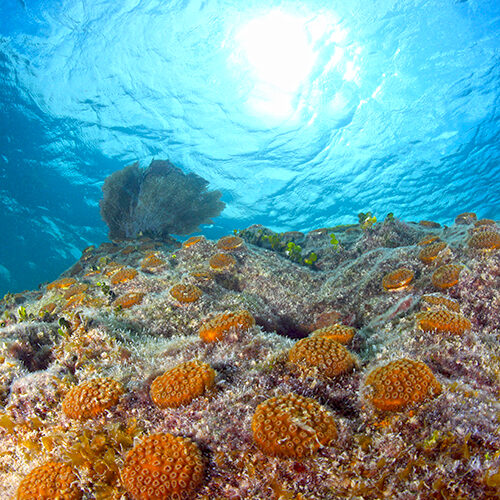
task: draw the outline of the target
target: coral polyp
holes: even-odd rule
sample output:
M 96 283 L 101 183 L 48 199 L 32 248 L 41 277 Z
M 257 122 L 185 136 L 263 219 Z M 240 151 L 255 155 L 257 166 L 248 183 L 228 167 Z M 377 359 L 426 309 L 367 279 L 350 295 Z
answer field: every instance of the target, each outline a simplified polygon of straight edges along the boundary
M 444 309 L 439 310 L 422 312 L 417 315 L 417 323 L 419 328 L 425 331 L 430 332 L 434 331 L 444 333 L 461 334 L 471 329 L 471 322 L 465 317 L 460 314 Z
M 183 248 L 188 248 L 203 240 L 203 237 L 201 236 L 192 236 L 183 243 Z
M 432 282 L 436 288 L 444 290 L 450 288 L 458 283 L 460 274 L 464 267 L 465 266 L 453 264 L 449 264 L 439 267 L 432 275 Z
M 435 260 L 436 260 L 440 253 L 447 248 L 447 244 L 442 241 L 437 241 L 427 245 L 421 250 L 419 254 L 419 258 L 423 263 L 427 264 L 431 264 Z
M 218 240 L 217 244 L 217 248 L 224 251 L 228 251 L 233 250 L 242 246 L 243 242 L 242 238 L 241 238 L 237 236 L 225 236 Z
M 271 398 L 259 404 L 252 419 L 252 429 L 255 442 L 264 453 L 269 455 L 299 458 L 313 454 L 321 447 L 330 444 L 337 436 L 337 429 L 335 421 L 332 415 L 314 399 L 303 397 L 292 393 Z
M 340 324 L 334 324 L 325 327 L 314 330 L 310 335 L 312 337 L 318 337 L 330 339 L 338 342 L 345 345 L 349 344 L 352 340 L 356 332 L 356 328 Z
M 233 256 L 223 253 L 217 253 L 210 258 L 209 263 L 210 267 L 215 270 L 223 270 L 231 268 L 236 265 L 236 261 Z
M 214 385 L 215 372 L 210 365 L 196 360 L 183 363 L 167 371 L 162 375 L 156 378 L 151 385 L 150 394 L 155 405 L 161 408 L 176 407 L 189 403 L 193 399 L 199 396 Z
M 131 280 L 136 277 L 138 273 L 136 269 L 130 268 L 123 268 L 114 273 L 111 278 L 111 283 L 114 285 L 124 283 Z
M 460 307 L 459 303 L 455 300 L 441 295 L 425 295 L 421 297 L 421 310 L 430 310 L 434 308 L 440 309 L 445 308 L 451 311 L 456 312 L 460 312 Z
M 218 315 L 203 323 L 199 329 L 199 335 L 202 340 L 206 342 L 211 342 L 223 339 L 231 330 L 246 331 L 255 325 L 255 320 L 250 312 L 243 310 L 232 312 L 225 312 Z
M 127 455 L 122 473 L 123 484 L 133 500 L 158 500 L 162 499 L 171 500 L 186 498 L 191 498 L 194 492 L 203 480 L 204 467 L 200 449 L 189 438 L 177 437 L 168 433 L 159 433 L 148 436 L 135 446 Z
M 202 295 L 202 291 L 196 286 L 191 284 L 184 285 L 182 284 L 178 284 L 170 289 L 170 295 L 174 298 L 179 302 L 184 303 L 189 303 L 197 301 Z
M 365 389 L 364 396 L 376 409 L 383 411 L 400 411 L 411 405 L 420 403 L 441 393 L 441 386 L 427 365 L 423 362 L 407 359 L 401 359 L 390 362 L 386 365 L 378 367 L 371 371 L 366 378 L 364 384 Z
M 121 296 L 114 300 L 112 304 L 114 308 L 126 309 L 141 303 L 145 295 L 144 293 L 140 292 L 130 292 Z
M 19 486 L 17 493 L 17 500 L 80 500 L 83 494 L 78 485 L 78 478 L 70 465 L 59 462 L 49 462 L 34 469 L 24 478 Z
M 95 417 L 100 415 L 118 403 L 120 397 L 124 391 L 122 385 L 116 381 L 110 378 L 98 378 L 83 382 L 70 390 L 65 397 L 62 405 L 62 409 L 66 416 L 75 419 L 82 419 Z
M 326 377 L 334 377 L 352 370 L 355 364 L 355 360 L 351 353 L 340 343 L 330 338 L 320 337 L 310 337 L 298 341 L 292 348 L 289 353 L 289 361 L 307 372 L 315 372 Z
M 414 272 L 407 268 L 403 267 L 395 270 L 387 274 L 383 277 L 382 284 L 383 288 L 387 291 L 393 292 L 402 290 L 408 287 L 414 277 Z
M 471 249 L 485 251 L 491 251 L 496 250 L 500 248 L 500 233 L 490 230 L 475 232 L 468 241 L 468 245 Z

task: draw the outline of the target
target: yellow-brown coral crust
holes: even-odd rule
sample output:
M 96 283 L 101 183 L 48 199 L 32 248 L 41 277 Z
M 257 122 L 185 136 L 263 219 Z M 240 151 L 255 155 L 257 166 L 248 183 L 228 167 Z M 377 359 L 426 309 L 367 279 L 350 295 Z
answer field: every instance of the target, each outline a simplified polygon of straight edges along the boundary
M 421 250 L 419 254 L 419 258 L 423 263 L 428 264 L 432 263 L 438 256 L 439 253 L 444 250 L 447 246 L 446 242 L 441 241 L 437 241 L 426 246 Z
M 433 274 L 432 277 L 432 282 L 436 288 L 443 289 L 447 289 L 457 284 L 459 279 L 460 274 L 464 266 L 461 265 L 451 264 L 440 266 Z
M 147 437 L 130 451 L 127 455 L 122 473 L 122 481 L 127 491 L 133 500 L 172 500 L 192 498 L 193 493 L 203 480 L 204 468 L 201 453 L 197 445 L 187 438 L 177 437 L 167 433 L 158 433 Z
M 78 500 L 82 498 L 82 492 L 78 484 L 78 479 L 70 465 L 60 462 L 49 462 L 32 470 L 22 481 L 19 486 L 17 493 L 17 500 Z
M 436 311 L 428 311 L 422 312 L 417 315 L 417 321 L 418 327 L 424 331 L 433 331 L 457 334 L 461 334 L 470 329 L 471 328 L 471 324 L 469 320 L 460 314 L 443 309 Z
M 430 234 L 430 235 L 425 236 L 416 244 L 419 246 L 425 246 L 435 242 L 439 240 L 439 236 L 435 235 Z
M 106 410 L 117 404 L 123 392 L 123 388 L 120 383 L 110 378 L 96 378 L 91 380 L 83 382 L 70 390 L 65 397 L 62 406 L 62 410 L 68 417 L 76 419 L 82 419 L 95 417 L 101 414 Z
M 330 378 L 352 370 L 355 364 L 354 356 L 340 343 L 328 338 L 320 337 L 308 337 L 297 342 L 291 349 L 289 353 L 289 361 L 295 365 L 307 370 L 314 369 L 320 374 Z
M 217 247 L 218 249 L 226 251 L 235 249 L 240 247 L 243 243 L 243 239 L 237 236 L 226 236 L 221 238 L 220 238 L 217 243 Z
M 119 297 L 113 301 L 112 305 L 116 308 L 123 308 L 121 309 L 129 308 L 137 304 L 141 303 L 146 293 L 138 292 L 130 292 Z
M 138 273 L 136 269 L 130 268 L 123 268 L 114 273 L 111 278 L 111 282 L 114 286 L 115 285 L 127 282 L 136 277 Z
M 451 311 L 460 312 L 460 306 L 458 302 L 450 298 L 438 295 L 423 295 L 421 299 L 420 305 L 422 310 L 429 310 L 433 308 L 445 308 Z
M 230 255 L 228 255 L 223 253 L 219 253 L 214 255 L 210 258 L 209 263 L 210 267 L 215 270 L 222 270 L 227 269 L 236 265 L 236 260 Z
M 455 219 L 455 224 L 470 224 L 477 220 L 477 216 L 475 213 L 471 212 L 466 212 L 459 214 Z
M 201 296 L 202 292 L 197 286 L 190 284 L 185 285 L 181 284 L 176 284 L 170 291 L 170 295 L 174 298 L 180 302 L 185 303 L 189 303 L 197 301 Z
M 365 382 L 365 397 L 377 410 L 388 411 L 400 411 L 411 405 L 420 403 L 441 393 L 441 386 L 425 363 L 404 358 L 390 362 L 386 365 L 376 368 L 367 375 Z
M 249 311 L 241 310 L 242 311 L 230 312 L 225 312 L 214 317 L 200 326 L 199 333 L 201 339 L 206 342 L 211 342 L 223 339 L 226 334 L 232 329 L 237 329 L 243 331 L 248 329 L 255 325 L 255 320 Z
M 184 242 L 182 246 L 185 248 L 188 248 L 194 245 L 203 239 L 203 237 L 201 236 L 193 236 Z
M 356 332 L 356 328 L 340 324 L 333 324 L 328 326 L 314 330 L 310 335 L 310 337 L 314 337 L 327 338 L 338 342 L 345 345 L 349 344 L 353 338 Z
M 408 268 L 402 267 L 387 274 L 383 277 L 382 284 L 383 288 L 387 291 L 399 291 L 405 289 L 410 284 L 414 277 L 414 272 Z
M 67 289 L 71 286 L 78 282 L 75 278 L 61 278 L 52 282 L 47 285 L 47 290 L 60 289 Z
M 211 366 L 198 360 L 194 360 L 180 364 L 164 373 L 153 381 L 150 390 L 151 397 L 156 406 L 161 408 L 176 407 L 189 403 L 193 399 L 199 396 L 214 385 L 215 373 Z
M 252 420 L 252 428 L 254 440 L 264 454 L 298 458 L 313 454 L 322 446 L 327 445 L 337 437 L 337 430 L 333 416 L 322 406 L 316 400 L 291 393 L 271 398 L 258 405 Z
M 166 264 L 166 262 L 156 254 L 154 253 L 147 255 L 141 262 L 141 268 L 144 270 L 154 270 Z
M 486 251 L 491 250 L 495 250 L 500 248 L 500 234 L 495 231 L 488 230 L 477 232 L 472 235 L 468 242 L 468 246 L 473 249 Z

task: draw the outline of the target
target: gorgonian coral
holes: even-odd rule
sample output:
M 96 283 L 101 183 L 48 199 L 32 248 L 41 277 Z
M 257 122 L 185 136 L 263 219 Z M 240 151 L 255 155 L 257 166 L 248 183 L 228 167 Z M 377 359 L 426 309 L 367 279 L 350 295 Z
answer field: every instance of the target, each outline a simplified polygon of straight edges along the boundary
M 165 238 L 170 234 L 188 234 L 197 230 L 199 225 L 212 223 L 211 218 L 219 215 L 225 205 L 220 199 L 221 191 L 207 191 L 208 181 L 192 173 L 186 175 L 177 167 L 168 161 L 154 160 L 147 169 L 141 169 L 137 162 L 106 177 L 103 187 L 103 198 L 100 202 L 101 215 L 109 228 L 109 238 L 114 239 L 134 238 L 141 234 L 156 238 Z

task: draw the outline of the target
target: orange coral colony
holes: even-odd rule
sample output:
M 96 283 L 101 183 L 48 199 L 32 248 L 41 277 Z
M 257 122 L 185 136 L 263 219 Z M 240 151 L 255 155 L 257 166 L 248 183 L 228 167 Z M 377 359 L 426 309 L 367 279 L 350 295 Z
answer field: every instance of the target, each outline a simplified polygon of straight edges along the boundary
M 471 324 L 469 320 L 463 316 L 457 313 L 443 309 L 436 311 L 428 311 L 422 312 L 417 315 L 417 324 L 420 329 L 427 332 L 435 331 L 443 333 L 461 334 L 470 329 L 471 328 Z
M 142 500 L 179 499 L 192 498 L 193 493 L 203 480 L 204 468 L 201 453 L 197 445 L 187 438 L 177 437 L 167 433 L 158 433 L 145 438 L 128 453 L 121 475 L 125 487 L 132 500 Z
M 459 279 L 460 274 L 464 266 L 452 264 L 440 266 L 433 274 L 432 277 L 432 282 L 436 288 L 445 290 L 457 284 Z
M 399 359 L 374 369 L 368 375 L 365 380 L 365 398 L 377 409 L 383 411 L 400 411 L 411 405 L 420 403 L 441 393 L 441 386 L 425 363 L 408 359 Z
M 215 270 L 223 270 L 232 267 L 236 265 L 236 260 L 230 255 L 228 255 L 223 253 L 219 253 L 214 255 L 210 258 L 209 263 L 210 267 Z
M 438 256 L 439 253 L 444 250 L 447 246 L 446 242 L 441 241 L 437 241 L 426 246 L 421 250 L 419 254 L 419 258 L 423 263 L 428 264 L 432 263 Z
M 202 292 L 197 286 L 190 284 L 185 285 L 181 284 L 178 284 L 170 289 L 170 295 L 177 300 L 182 303 L 189 303 L 197 301 L 201 296 Z
M 490 230 L 487 230 L 478 232 L 472 235 L 468 242 L 468 246 L 473 249 L 487 251 L 495 250 L 500 248 L 500 233 Z
M 78 484 L 78 479 L 70 465 L 60 462 L 49 462 L 32 470 L 21 482 L 17 491 L 17 500 L 52 500 L 56 499 L 65 500 L 80 500 L 82 497 L 82 492 Z
M 221 250 L 227 251 L 235 249 L 240 247 L 243 243 L 243 239 L 237 236 L 226 236 L 221 238 L 220 238 L 217 243 L 217 248 Z
M 156 406 L 163 408 L 174 408 L 188 403 L 193 399 L 199 396 L 214 385 L 215 372 L 210 365 L 196 360 L 180 364 L 164 373 L 153 381 L 150 390 L 151 397 Z
M 421 220 L 420 222 L 419 220 L 419 225 L 424 227 L 435 228 L 439 228 L 441 227 L 439 223 L 433 221 L 427 220 Z
M 71 286 L 78 282 L 75 278 L 61 278 L 52 282 L 47 285 L 47 290 L 60 289 L 67 289 Z
M 313 454 L 322 446 L 327 445 L 337 437 L 337 429 L 333 416 L 315 400 L 290 393 L 288 394 L 271 398 L 258 405 L 252 419 L 252 428 L 254 440 L 260 449 L 267 455 L 299 458 Z
M 496 226 L 496 224 L 495 220 L 491 219 L 479 219 L 481 220 L 477 220 L 474 224 L 475 228 L 476 228 L 485 227 L 483 226 L 491 227 Z
M 387 274 L 383 277 L 382 284 L 383 288 L 387 291 L 399 291 L 404 289 L 408 287 L 414 277 L 414 272 L 407 268 L 402 267 L 391 272 Z
M 130 292 L 115 299 L 112 304 L 113 307 L 118 308 L 124 309 L 129 308 L 137 304 L 141 303 L 146 293 L 138 292 Z
M 436 295 L 425 295 L 421 297 L 421 301 L 420 305 L 422 310 L 429 310 L 434 307 L 441 308 L 445 308 L 451 311 L 458 312 L 460 311 L 460 306 L 458 302 L 454 300 L 447 297 Z
M 211 342 L 223 339 L 231 329 L 236 329 L 242 331 L 248 330 L 255 325 L 255 320 L 251 313 L 246 310 L 240 310 L 242 311 L 230 312 L 225 312 L 214 317 L 203 324 L 199 329 L 199 334 L 201 339 L 206 342 Z
M 182 246 L 185 248 L 188 248 L 194 245 L 202 240 L 204 238 L 201 236 L 193 236 L 184 242 Z
M 297 342 L 291 349 L 289 353 L 289 361 L 293 364 L 308 371 L 315 370 L 320 374 L 327 377 L 334 377 L 350 371 L 354 368 L 355 362 L 354 358 L 350 352 L 341 344 L 332 339 L 321 337 L 308 337 Z
M 123 393 L 123 388 L 121 384 L 110 378 L 96 378 L 91 380 L 83 382 L 70 390 L 66 395 L 62 404 L 62 410 L 68 418 L 79 419 L 92 418 L 100 415 L 104 412 L 118 403 L 120 397 Z
M 69 287 L 66 291 L 63 298 L 68 299 L 77 294 L 80 294 L 86 292 L 89 287 L 88 285 L 83 283 L 79 284 L 75 283 L 75 284 Z
M 356 328 L 340 324 L 333 324 L 328 326 L 315 330 L 309 335 L 312 337 L 327 338 L 338 342 L 345 345 L 349 344 L 352 340 L 356 332 Z
M 147 255 L 141 262 L 141 268 L 144 270 L 150 270 L 148 271 L 154 270 L 166 264 L 166 262 L 156 254 L 154 253 Z
M 477 216 L 475 213 L 471 212 L 466 212 L 459 214 L 455 219 L 455 224 L 459 224 L 457 225 L 464 224 L 470 224 L 476 221 L 477 220 Z
M 425 236 L 416 244 L 419 246 L 423 246 L 428 245 L 435 242 L 439 240 L 439 237 L 435 235 L 430 234 L 430 235 Z
M 114 273 L 111 278 L 111 284 L 115 285 L 127 282 L 136 277 L 138 273 L 136 269 L 130 268 L 123 268 Z

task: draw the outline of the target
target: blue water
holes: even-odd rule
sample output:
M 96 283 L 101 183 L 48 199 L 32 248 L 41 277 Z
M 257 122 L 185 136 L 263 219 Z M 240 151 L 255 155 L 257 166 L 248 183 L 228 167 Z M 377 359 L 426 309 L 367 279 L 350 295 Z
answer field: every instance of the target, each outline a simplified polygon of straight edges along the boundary
M 327 0 L 277 1 L 53 0 L 0 0 L 0 293 L 36 287 L 39 282 L 52 279 L 73 263 L 85 246 L 106 240 L 107 228 L 100 218 L 98 205 L 104 177 L 138 159 L 145 167 L 153 157 L 170 160 L 185 171 L 197 173 L 222 192 L 227 209 L 204 232 L 211 238 L 257 222 L 278 230 L 303 230 L 357 220 L 357 213 L 370 210 L 381 218 L 389 211 L 406 220 L 431 219 L 450 224 L 457 213 L 473 210 L 481 217 L 500 218 L 499 90 L 500 86 L 500 2 L 495 0 L 403 1 Z

